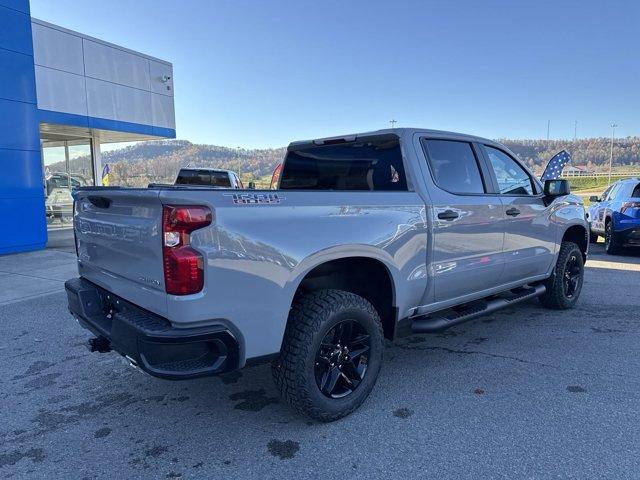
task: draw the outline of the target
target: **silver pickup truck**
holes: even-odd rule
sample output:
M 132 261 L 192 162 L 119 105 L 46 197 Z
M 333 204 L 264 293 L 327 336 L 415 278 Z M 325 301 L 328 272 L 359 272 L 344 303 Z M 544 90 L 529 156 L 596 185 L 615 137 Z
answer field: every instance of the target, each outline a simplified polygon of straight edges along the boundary
M 299 411 L 321 421 L 331 421 L 349 414 L 367 398 L 381 369 L 385 338 L 391 340 L 408 334 L 440 331 L 488 312 L 536 297 L 547 307 L 564 310 L 575 305 L 581 290 L 588 245 L 588 229 L 581 200 L 570 194 L 566 180 L 539 181 L 503 144 L 469 135 L 420 129 L 394 129 L 293 143 L 287 149 L 278 190 L 228 191 L 176 185 L 145 189 L 82 187 L 75 191 L 74 220 L 79 277 L 66 282 L 69 309 L 80 324 L 95 334 L 90 344 L 95 351 L 117 351 L 146 373 L 168 379 L 186 379 L 232 371 L 253 363 L 271 360 L 275 381 L 284 399 Z

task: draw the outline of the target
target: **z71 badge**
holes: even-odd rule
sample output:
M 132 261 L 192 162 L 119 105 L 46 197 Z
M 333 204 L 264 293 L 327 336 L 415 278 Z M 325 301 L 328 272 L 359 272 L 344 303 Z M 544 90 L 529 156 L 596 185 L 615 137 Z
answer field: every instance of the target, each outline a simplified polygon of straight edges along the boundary
M 232 194 L 224 194 L 227 196 L 232 196 L 234 204 L 239 205 L 264 205 L 279 204 L 285 198 L 275 193 L 236 193 Z

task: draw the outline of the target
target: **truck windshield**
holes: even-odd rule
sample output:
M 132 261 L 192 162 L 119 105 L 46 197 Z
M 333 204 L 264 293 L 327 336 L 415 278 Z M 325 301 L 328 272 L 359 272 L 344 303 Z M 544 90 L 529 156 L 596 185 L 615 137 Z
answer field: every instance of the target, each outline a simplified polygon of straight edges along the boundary
M 204 185 L 217 187 L 230 188 L 231 184 L 228 172 L 219 171 L 203 170 L 190 169 L 188 170 L 180 170 L 175 183 L 177 185 Z
M 394 136 L 385 136 L 360 141 L 329 145 L 303 145 L 298 149 L 289 150 L 285 159 L 279 188 L 285 190 L 358 190 L 381 191 L 407 191 L 407 185 L 402 157 L 398 138 Z

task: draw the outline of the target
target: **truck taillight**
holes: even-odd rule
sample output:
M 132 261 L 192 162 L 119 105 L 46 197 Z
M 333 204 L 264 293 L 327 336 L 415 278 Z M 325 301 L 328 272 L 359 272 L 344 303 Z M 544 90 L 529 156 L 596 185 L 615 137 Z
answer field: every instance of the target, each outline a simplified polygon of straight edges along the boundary
M 163 210 L 163 256 L 165 287 L 167 293 L 175 295 L 186 295 L 196 293 L 202 290 L 204 283 L 204 275 L 203 258 L 201 254 L 190 246 L 190 233 L 212 223 L 212 212 L 207 206 L 180 206 L 164 205 Z

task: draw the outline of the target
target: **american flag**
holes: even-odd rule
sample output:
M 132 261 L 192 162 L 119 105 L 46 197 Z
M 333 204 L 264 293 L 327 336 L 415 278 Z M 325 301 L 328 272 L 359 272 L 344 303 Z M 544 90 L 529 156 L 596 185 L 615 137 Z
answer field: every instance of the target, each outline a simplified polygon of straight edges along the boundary
M 554 180 L 559 178 L 566 164 L 571 161 L 571 156 L 566 150 L 562 150 L 551 158 L 545 169 L 541 178 L 542 181 L 547 180 Z

